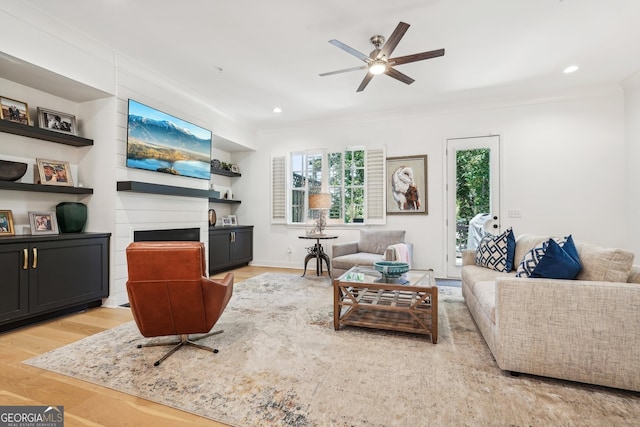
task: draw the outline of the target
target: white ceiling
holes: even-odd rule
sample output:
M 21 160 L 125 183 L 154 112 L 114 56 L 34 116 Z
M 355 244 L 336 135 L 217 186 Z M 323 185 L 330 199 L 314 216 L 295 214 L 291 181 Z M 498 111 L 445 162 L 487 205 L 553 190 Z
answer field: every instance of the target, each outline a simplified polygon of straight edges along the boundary
M 366 1 L 330 0 L 315 1 L 295 0 L 55 0 L 26 1 L 58 20 L 164 75 L 232 117 L 257 127 L 282 125 L 291 122 L 346 115 L 387 111 L 508 96 L 532 96 L 594 85 L 618 83 L 640 70 L 640 0 L 370 0 Z M 378 33 L 388 37 L 401 20 L 411 25 L 392 56 L 400 56 L 442 48 L 447 51 L 444 57 L 401 65 L 396 68 L 417 81 L 410 86 L 384 75 L 376 76 L 363 93 L 355 93 L 366 72 L 362 71 L 319 77 L 319 73 L 363 65 L 358 59 L 328 43 L 334 38 L 366 54 L 373 50 L 368 38 Z M 572 63 L 581 66 L 578 72 L 566 76 L 561 70 Z M 271 112 L 276 105 L 284 109 L 280 115 Z

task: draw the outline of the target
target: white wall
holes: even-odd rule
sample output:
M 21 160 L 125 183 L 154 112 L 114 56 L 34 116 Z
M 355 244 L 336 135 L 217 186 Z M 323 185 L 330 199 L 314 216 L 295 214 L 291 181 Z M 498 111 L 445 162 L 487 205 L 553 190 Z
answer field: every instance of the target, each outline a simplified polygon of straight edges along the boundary
M 67 26 L 53 20 L 38 9 L 28 4 L 19 2 L 3 2 L 0 6 L 0 18 L 3 33 L 17 36 L 0 38 L 0 51 L 20 59 L 91 87 L 110 93 L 114 88 L 113 56 L 111 50 Z M 15 39 L 21 40 L 16 44 Z
M 270 224 L 266 211 L 269 206 L 269 171 L 271 154 L 302 148 L 335 148 L 363 144 L 387 144 L 387 156 L 428 154 L 428 215 L 388 215 L 386 229 L 407 229 L 407 240 L 413 242 L 415 251 L 414 262 L 416 268 L 434 268 L 436 275 L 443 276 L 445 271 L 445 160 L 444 147 L 446 138 L 494 134 L 501 134 L 501 214 L 503 227 L 512 226 L 516 235 L 524 233 L 573 234 L 576 239 L 608 246 L 628 246 L 624 209 L 625 205 L 624 176 L 625 153 L 623 92 L 618 86 L 602 91 L 585 93 L 583 97 L 489 108 L 477 108 L 471 111 L 427 112 L 405 116 L 364 118 L 331 122 L 290 129 L 273 130 L 258 136 L 258 151 L 237 157 L 240 166 L 248 174 L 237 185 L 237 191 L 247 203 L 238 210 L 241 222 L 255 224 L 255 245 L 254 264 L 301 267 L 308 243 L 297 238 L 305 229 Z M 342 227 L 330 230 L 340 236 L 338 242 L 357 239 L 357 228 Z M 507 209 L 521 209 L 523 218 L 507 219 Z M 292 254 L 287 253 L 288 246 L 294 249 Z
M 626 192 L 627 204 L 626 208 L 628 228 L 627 229 L 629 248 L 636 253 L 636 264 L 640 263 L 640 222 L 638 218 L 640 215 L 640 183 L 640 154 L 640 71 L 623 82 L 625 93 L 626 152 L 625 154 L 626 164 Z

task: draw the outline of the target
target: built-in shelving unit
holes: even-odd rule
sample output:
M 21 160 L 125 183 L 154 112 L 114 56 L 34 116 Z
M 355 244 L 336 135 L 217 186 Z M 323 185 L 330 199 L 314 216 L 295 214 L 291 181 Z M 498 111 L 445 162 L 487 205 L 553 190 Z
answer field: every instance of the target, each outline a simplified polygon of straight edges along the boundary
M 242 175 L 238 173 L 223 169 L 211 167 L 210 172 L 212 174 L 230 177 L 241 177 Z M 239 204 L 242 202 L 239 200 L 231 199 L 223 199 L 215 197 L 209 197 L 209 202 L 215 203 L 230 204 Z
M 62 133 L 27 125 L 20 123 L 3 120 L 0 120 L 0 132 L 10 133 L 16 135 L 68 145 L 78 147 L 93 146 L 93 140 L 69 134 Z
M 0 132 L 8 133 L 31 138 L 77 147 L 93 146 L 93 140 L 76 136 L 39 128 L 15 122 L 0 120 Z M 6 181 L 0 181 L 0 190 L 6 190 L 66 194 L 81 194 L 88 195 L 93 194 L 93 188 L 36 184 Z

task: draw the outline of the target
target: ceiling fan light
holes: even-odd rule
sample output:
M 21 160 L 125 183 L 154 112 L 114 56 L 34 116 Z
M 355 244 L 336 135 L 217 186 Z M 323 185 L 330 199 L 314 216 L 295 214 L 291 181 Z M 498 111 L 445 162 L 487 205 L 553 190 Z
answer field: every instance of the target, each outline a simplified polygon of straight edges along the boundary
M 376 75 L 381 74 L 385 72 L 387 68 L 387 64 L 385 62 L 381 61 L 373 61 L 369 66 L 369 72 L 372 74 Z

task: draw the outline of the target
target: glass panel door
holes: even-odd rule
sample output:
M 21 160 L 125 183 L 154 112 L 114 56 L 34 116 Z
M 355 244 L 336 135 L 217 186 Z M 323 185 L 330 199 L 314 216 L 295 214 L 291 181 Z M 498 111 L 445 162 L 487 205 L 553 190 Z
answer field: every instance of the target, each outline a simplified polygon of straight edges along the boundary
M 499 136 L 447 139 L 447 168 L 448 172 L 447 199 L 447 277 L 459 278 L 462 264 L 462 251 L 466 249 L 475 249 L 482 237 L 488 233 L 494 234 L 499 231 L 499 186 Z

